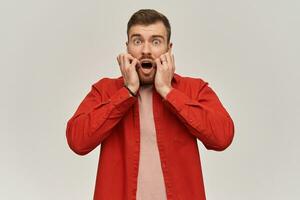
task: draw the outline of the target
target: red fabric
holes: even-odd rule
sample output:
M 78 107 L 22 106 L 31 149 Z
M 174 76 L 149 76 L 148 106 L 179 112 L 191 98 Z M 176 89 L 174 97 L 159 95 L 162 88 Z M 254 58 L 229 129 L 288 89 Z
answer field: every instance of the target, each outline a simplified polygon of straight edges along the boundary
M 203 79 L 183 77 L 175 73 L 172 82 L 172 89 L 164 99 L 153 89 L 153 113 L 157 136 L 157 140 L 168 200 L 205 200 L 205 192 L 199 152 L 197 144 L 198 138 L 206 148 L 210 150 L 221 151 L 227 148 L 232 142 L 234 135 L 234 123 L 215 93 Z M 123 85 L 123 77 L 114 79 L 104 78 L 93 84 L 91 89 L 67 124 L 66 135 L 69 146 L 76 154 L 85 155 L 101 144 L 101 148 L 98 166 L 94 196 L 94 200 L 136 200 L 140 139 L 139 110 L 137 97 L 130 96 L 129 92 Z

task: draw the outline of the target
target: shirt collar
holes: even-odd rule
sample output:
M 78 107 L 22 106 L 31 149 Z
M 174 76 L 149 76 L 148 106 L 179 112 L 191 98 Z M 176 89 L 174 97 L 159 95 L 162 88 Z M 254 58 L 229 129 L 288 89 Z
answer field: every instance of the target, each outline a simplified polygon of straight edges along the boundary
M 178 74 L 174 73 L 173 77 L 172 82 L 177 83 L 179 82 L 180 78 L 180 76 Z M 122 76 L 121 76 L 117 78 L 120 82 L 122 85 L 124 82 L 124 80 Z

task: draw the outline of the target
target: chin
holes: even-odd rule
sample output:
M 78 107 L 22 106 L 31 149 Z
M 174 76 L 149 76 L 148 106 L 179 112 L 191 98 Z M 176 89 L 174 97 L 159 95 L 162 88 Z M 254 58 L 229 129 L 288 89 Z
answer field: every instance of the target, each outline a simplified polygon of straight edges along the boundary
M 146 85 L 153 85 L 153 80 L 148 80 L 150 81 L 146 80 L 140 80 L 140 84 L 141 86 Z
M 153 71 L 150 75 L 147 76 L 142 73 L 143 72 L 138 71 L 139 81 L 140 79 L 140 85 L 150 85 L 154 84 L 155 72 L 157 71 Z
M 140 80 L 140 84 L 143 85 L 150 85 L 154 83 L 154 77 L 144 77 L 140 76 L 139 78 Z

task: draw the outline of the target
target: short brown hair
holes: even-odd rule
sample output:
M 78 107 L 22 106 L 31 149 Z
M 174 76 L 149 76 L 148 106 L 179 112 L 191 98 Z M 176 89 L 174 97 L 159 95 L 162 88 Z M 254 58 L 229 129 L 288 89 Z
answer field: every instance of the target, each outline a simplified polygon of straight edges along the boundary
M 162 22 L 164 25 L 167 31 L 167 40 L 168 44 L 170 42 L 171 32 L 171 27 L 169 21 L 166 16 L 153 9 L 140 9 L 132 15 L 128 22 L 127 27 L 127 35 L 129 38 L 129 31 L 132 26 L 137 25 L 149 25 L 153 24 L 157 22 Z

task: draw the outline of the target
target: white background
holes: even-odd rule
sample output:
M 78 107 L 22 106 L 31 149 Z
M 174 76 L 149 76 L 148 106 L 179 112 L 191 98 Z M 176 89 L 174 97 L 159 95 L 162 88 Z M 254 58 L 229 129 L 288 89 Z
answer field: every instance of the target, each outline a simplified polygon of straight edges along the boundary
M 117 77 L 121 75 L 115 57 L 125 50 L 126 34 L 126 25 L 130 16 L 140 8 L 153 8 L 163 13 L 169 18 L 172 28 L 173 51 L 175 56 L 177 72 L 182 75 L 202 78 L 210 84 L 235 122 L 235 137 L 231 146 L 223 152 L 209 151 L 199 142 L 207 199 L 212 200 L 245 200 L 262 199 L 282 200 L 298 199 L 300 195 L 300 149 L 299 145 L 300 111 L 299 77 L 300 27 L 300 3 L 296 0 L 277 1 L 265 0 L 241 1 L 236 0 L 218 1 L 214 0 L 206 1 L 133 1 L 33 0 L 21 1 L 12 0 L 0 2 L 0 64 L 1 68 L 0 87 L 1 94 L 0 103 L 0 137 L 0 199 L 53 200 L 51 199 L 72 200 L 92 199 L 98 162 L 99 148 L 84 157 L 74 154 L 68 147 L 65 135 L 66 123 L 90 89 L 91 85 L 103 77 Z

